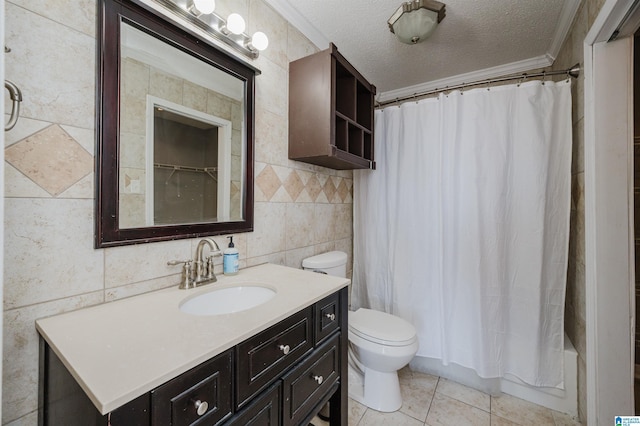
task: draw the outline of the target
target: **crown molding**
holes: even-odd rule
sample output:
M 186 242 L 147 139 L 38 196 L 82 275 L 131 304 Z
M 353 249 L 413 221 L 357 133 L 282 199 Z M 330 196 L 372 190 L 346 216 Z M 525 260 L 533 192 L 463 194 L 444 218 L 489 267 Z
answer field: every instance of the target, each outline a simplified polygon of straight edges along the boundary
M 398 98 L 409 97 L 416 94 L 439 89 L 446 90 L 447 87 L 466 83 L 475 82 L 481 80 L 508 75 L 521 73 L 550 66 L 553 62 L 553 58 L 550 55 L 546 54 L 537 57 L 493 67 L 483 69 L 427 82 L 415 85 L 380 93 L 376 100 L 379 102 L 384 102 Z
M 379 93 L 377 100 L 382 102 L 416 94 L 422 92 L 438 89 L 444 89 L 449 86 L 507 75 L 521 73 L 551 66 L 563 45 L 570 30 L 582 0 L 566 0 L 563 5 L 558 24 L 546 54 L 528 59 L 458 75 L 389 91 Z M 317 48 L 322 49 L 326 48 L 330 42 L 323 33 L 297 11 L 292 5 L 291 0 L 264 0 L 308 38 Z
M 304 17 L 292 6 L 290 1 L 286 0 L 265 0 L 273 9 L 281 15 L 292 25 L 302 32 L 318 49 L 322 50 L 329 47 L 330 41 L 326 36 Z
M 547 55 L 549 55 L 554 61 L 563 45 L 570 30 L 579 7 L 581 3 L 581 0 L 568 0 L 564 2 L 559 21 L 551 43 L 548 50 Z

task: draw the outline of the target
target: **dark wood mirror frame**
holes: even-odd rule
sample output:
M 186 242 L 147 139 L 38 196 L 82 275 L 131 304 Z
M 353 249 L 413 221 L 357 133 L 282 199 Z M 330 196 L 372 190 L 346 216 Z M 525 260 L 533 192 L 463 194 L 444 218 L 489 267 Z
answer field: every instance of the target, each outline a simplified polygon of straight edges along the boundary
M 98 57 L 97 112 L 97 142 L 95 158 L 96 182 L 95 207 L 95 248 L 114 246 L 253 231 L 254 133 L 254 110 L 255 76 L 258 70 L 236 59 L 200 38 L 146 8 L 143 4 L 128 0 L 101 0 L 99 5 L 100 11 L 98 22 Z M 120 229 L 118 225 L 119 202 L 120 78 L 120 22 L 125 22 L 164 41 L 169 44 L 243 81 L 245 85 L 245 150 L 243 220 L 239 221 L 146 227 Z

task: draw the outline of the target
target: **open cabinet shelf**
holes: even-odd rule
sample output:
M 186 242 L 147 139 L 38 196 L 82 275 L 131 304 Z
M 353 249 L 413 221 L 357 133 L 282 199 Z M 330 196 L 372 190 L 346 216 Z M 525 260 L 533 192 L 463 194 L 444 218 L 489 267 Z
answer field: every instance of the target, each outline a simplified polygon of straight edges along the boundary
M 328 49 L 290 63 L 289 118 L 289 158 L 295 160 L 336 169 L 348 169 L 375 168 L 373 123 L 375 87 L 368 82 L 338 51 L 332 43 Z

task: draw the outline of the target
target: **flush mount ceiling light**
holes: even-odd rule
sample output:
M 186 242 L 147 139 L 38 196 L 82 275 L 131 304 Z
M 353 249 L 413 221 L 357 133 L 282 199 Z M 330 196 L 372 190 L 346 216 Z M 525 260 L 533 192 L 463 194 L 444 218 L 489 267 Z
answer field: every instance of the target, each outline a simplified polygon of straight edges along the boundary
M 215 12 L 215 0 L 154 0 L 173 12 L 183 17 L 217 39 L 239 51 L 253 59 L 259 57 L 259 52 L 267 48 L 268 44 L 268 38 L 263 32 L 257 31 L 251 36 L 245 33 L 246 24 L 242 16 L 236 13 L 231 13 L 226 20 Z
M 403 3 L 388 20 L 388 24 L 391 32 L 395 34 L 401 42 L 408 44 L 416 44 L 423 41 L 430 36 L 437 26 L 445 17 L 445 4 L 434 0 L 416 0 Z

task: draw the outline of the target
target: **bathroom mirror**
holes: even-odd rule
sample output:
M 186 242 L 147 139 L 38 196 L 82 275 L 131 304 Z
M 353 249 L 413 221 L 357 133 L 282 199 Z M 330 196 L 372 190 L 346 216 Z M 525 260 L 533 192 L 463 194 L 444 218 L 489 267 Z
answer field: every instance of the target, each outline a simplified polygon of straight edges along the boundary
M 221 51 L 189 30 L 160 16 L 142 3 L 126 0 L 102 0 L 100 21 L 98 87 L 98 136 L 96 156 L 96 247 L 100 247 L 253 231 L 253 164 L 254 84 L 256 69 Z

